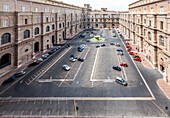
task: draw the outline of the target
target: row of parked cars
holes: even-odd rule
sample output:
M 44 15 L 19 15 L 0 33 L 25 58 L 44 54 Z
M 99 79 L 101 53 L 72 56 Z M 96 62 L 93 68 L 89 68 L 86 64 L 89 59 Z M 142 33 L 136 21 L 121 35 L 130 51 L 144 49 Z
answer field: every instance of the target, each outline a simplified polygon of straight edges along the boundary
M 83 62 L 85 60 L 81 57 L 79 57 L 73 54 L 74 55 L 70 55 L 70 59 L 68 59 L 72 62 L 76 62 L 77 60 L 81 62 Z M 77 48 L 79 52 L 82 52 L 85 47 L 84 43 L 83 45 L 82 43 L 79 47 L 78 45 L 78 48 Z M 68 71 L 72 68 L 70 66 L 65 64 L 65 65 L 62 66 L 63 69 L 67 71 Z
M 57 47 L 53 49 L 47 53 L 43 55 L 39 58 L 35 60 L 30 64 L 27 66 L 30 67 L 36 65 L 40 63 L 44 60 L 50 55 L 51 55 L 59 49 L 61 48 L 61 46 L 57 46 Z

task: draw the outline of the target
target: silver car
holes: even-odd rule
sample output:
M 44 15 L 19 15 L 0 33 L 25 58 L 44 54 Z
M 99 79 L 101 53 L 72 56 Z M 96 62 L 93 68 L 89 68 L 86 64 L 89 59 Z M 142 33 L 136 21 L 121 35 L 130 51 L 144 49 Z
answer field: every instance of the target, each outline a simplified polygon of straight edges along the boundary
M 69 71 L 71 68 L 67 65 L 63 65 L 63 69 L 67 71 Z
M 117 43 L 114 45 L 120 47 L 120 45 L 121 44 Z
M 43 60 L 43 58 L 36 59 L 39 61 L 42 62 Z
M 75 62 L 77 60 L 75 58 L 71 57 L 70 60 L 71 62 Z
M 117 52 L 117 55 L 124 55 L 123 52 L 119 52 L 121 51 Z

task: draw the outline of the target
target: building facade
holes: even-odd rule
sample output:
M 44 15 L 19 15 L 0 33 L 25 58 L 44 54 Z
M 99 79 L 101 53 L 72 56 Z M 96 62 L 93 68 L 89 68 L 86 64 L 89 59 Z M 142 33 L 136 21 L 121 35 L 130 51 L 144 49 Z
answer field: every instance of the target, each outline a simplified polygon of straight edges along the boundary
M 126 34 L 136 47 L 137 50 L 138 48 L 138 51 L 143 53 L 148 61 L 157 69 L 162 73 L 165 80 L 170 84 L 170 1 L 168 0 L 140 0 L 136 2 L 129 5 L 129 11 L 125 12 L 120 12 L 120 26 L 119 28 Z
M 86 27 L 84 21 L 87 17 L 88 12 L 88 8 L 80 7 L 53 0 L 1 0 L 0 3 L 0 74 L 12 69 L 18 67 L 22 65 L 33 58 L 38 54 L 54 46 L 53 45 L 62 43 L 66 39 L 79 32 Z

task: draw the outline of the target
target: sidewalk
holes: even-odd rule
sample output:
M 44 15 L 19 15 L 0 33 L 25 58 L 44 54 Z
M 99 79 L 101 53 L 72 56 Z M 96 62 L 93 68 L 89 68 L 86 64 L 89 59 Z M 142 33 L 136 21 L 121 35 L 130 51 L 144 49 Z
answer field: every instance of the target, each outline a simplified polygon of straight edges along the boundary
M 157 81 L 157 83 L 160 88 L 164 93 L 167 97 L 169 100 L 170 98 L 170 85 L 166 82 L 164 81 L 166 80 L 160 79 Z M 135 45 L 133 45 L 132 41 L 128 41 L 130 45 L 132 48 L 133 49 L 139 53 L 137 54 L 141 57 L 142 63 L 145 67 L 150 69 L 154 69 L 152 65 L 150 63 L 146 58 L 144 54 L 140 52 L 137 51 L 139 50 L 137 50 Z M 122 36 L 126 39 L 128 37 L 125 35 Z
M 1 85 L 3 81 L 10 77 L 17 72 L 24 70 L 28 67 L 29 63 L 30 64 L 35 60 L 39 58 L 43 55 L 47 53 L 53 49 L 54 47 L 47 50 L 46 51 L 36 55 L 35 58 L 30 60 L 19 67 L 11 70 L 12 71 L 10 71 L 5 74 L 1 76 L 3 77 L 0 77 L 0 85 Z M 82 29 L 80 32 L 76 33 L 69 37 L 70 38 L 72 38 L 79 33 L 83 31 Z M 63 44 L 67 42 L 68 41 L 64 40 L 63 41 L 58 44 Z

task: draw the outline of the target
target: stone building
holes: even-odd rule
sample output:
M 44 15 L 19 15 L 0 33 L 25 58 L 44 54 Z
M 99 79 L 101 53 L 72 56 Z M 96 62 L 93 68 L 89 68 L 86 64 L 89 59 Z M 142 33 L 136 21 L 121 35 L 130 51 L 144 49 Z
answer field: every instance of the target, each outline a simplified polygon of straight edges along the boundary
M 137 47 L 138 51 L 142 52 L 150 63 L 163 74 L 164 79 L 169 83 L 170 83 L 170 1 L 168 0 L 140 0 L 136 2 L 129 5 L 129 11 L 125 12 L 120 12 L 120 18 L 119 22 L 120 26 L 119 28 L 126 34 L 133 43 Z
M 33 58 L 38 54 L 54 46 L 52 45 L 63 43 L 64 39 L 68 38 L 86 28 L 84 21 L 87 16 L 89 9 L 68 4 L 62 2 L 58 2 L 55 0 L 0 0 L 0 74 L 22 65 Z

